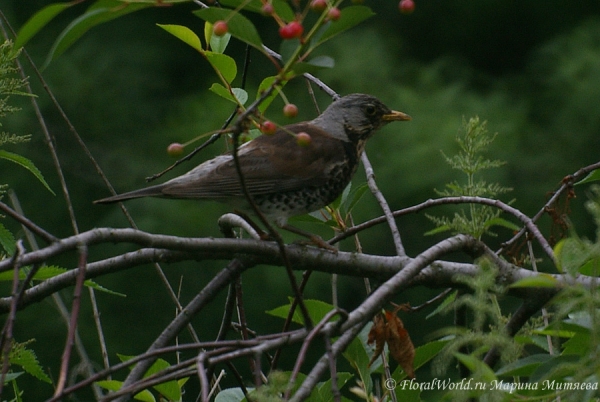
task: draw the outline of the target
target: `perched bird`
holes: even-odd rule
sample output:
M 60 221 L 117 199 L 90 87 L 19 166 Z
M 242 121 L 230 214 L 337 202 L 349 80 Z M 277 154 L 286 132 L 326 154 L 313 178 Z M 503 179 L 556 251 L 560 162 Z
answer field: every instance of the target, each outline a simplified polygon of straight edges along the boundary
M 392 121 L 406 121 L 412 118 L 406 114 L 391 110 L 375 97 L 363 94 L 352 94 L 336 100 L 319 116 L 313 120 L 281 127 L 274 135 L 262 135 L 239 147 L 238 156 L 246 187 L 254 202 L 265 217 L 279 226 L 301 234 L 287 225 L 287 219 L 292 216 L 308 213 L 324 207 L 336 199 L 343 191 L 356 171 L 366 142 L 379 128 Z M 161 184 L 94 201 L 101 204 L 111 203 L 148 196 L 183 199 L 204 199 L 224 202 L 245 212 L 253 212 L 244 195 L 235 166 L 232 154 L 228 153 L 204 162 L 185 174 Z M 310 136 L 308 143 L 300 145 L 294 135 L 304 132 Z

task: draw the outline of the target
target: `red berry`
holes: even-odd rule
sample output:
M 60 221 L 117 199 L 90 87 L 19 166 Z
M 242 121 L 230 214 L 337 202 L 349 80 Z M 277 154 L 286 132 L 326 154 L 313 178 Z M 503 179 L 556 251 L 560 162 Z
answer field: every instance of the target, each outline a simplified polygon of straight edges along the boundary
M 279 33 L 282 39 L 292 39 L 301 37 L 304 29 L 300 22 L 296 21 L 293 21 L 279 28 Z
M 183 154 L 184 148 L 182 144 L 178 143 L 173 143 L 168 146 L 167 151 L 168 155 L 174 157 L 181 156 L 179 155 Z
M 265 121 L 261 124 L 260 129 L 260 130 L 263 134 L 267 135 L 271 135 L 273 134 L 277 131 L 277 127 L 276 124 L 270 121 Z
M 302 146 L 306 146 L 310 145 L 311 141 L 312 140 L 310 135 L 308 133 L 304 132 L 301 132 L 296 135 L 296 140 L 298 145 Z
M 336 21 L 340 19 L 341 13 L 342 12 L 338 9 L 340 8 L 332 7 L 328 12 L 327 18 L 332 21 Z
M 399 9 L 401 13 L 406 14 L 410 14 L 414 12 L 415 6 L 415 4 L 413 0 L 401 0 L 399 4 Z
M 298 112 L 298 107 L 294 104 L 289 103 L 284 106 L 283 111 L 284 116 L 288 117 L 289 118 L 293 118 L 297 116 Z
M 213 33 L 217 36 L 221 36 L 225 35 L 228 31 L 228 26 L 226 21 L 220 20 L 213 24 Z
M 272 15 L 274 12 L 274 8 L 272 4 L 270 3 L 264 3 L 261 9 L 262 14 L 268 16 Z
M 327 1 L 325 0 L 312 0 L 310 4 L 310 8 L 314 11 L 319 13 L 324 11 L 327 7 Z

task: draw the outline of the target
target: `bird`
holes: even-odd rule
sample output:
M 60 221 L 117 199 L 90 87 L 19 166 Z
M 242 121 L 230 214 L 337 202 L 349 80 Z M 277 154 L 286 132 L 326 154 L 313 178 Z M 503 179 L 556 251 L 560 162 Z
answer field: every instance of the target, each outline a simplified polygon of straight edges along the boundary
M 309 237 L 314 240 L 313 236 L 288 224 L 288 218 L 316 211 L 328 205 L 340 196 L 351 180 L 358 167 L 366 142 L 379 129 L 390 122 L 412 120 L 408 114 L 392 110 L 374 96 L 363 94 L 350 94 L 333 101 L 319 116 L 311 120 L 281 127 L 272 135 L 264 134 L 238 147 L 237 156 L 247 191 L 255 205 L 265 218 L 279 227 Z M 106 204 L 144 197 L 210 200 L 223 202 L 244 213 L 254 211 L 245 196 L 235 164 L 233 154 L 229 152 L 206 161 L 184 174 L 160 184 L 97 200 L 95 204 Z M 301 133 L 309 134 L 310 140 L 301 144 L 296 137 Z

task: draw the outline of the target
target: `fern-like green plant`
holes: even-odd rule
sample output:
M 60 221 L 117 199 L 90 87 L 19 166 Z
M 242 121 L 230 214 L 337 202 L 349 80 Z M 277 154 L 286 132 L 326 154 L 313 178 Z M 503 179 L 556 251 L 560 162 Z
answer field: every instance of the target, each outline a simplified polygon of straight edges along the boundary
M 495 183 L 489 183 L 479 178 L 481 171 L 502 166 L 505 162 L 497 160 L 486 159 L 482 154 L 494 140 L 498 134 L 489 135 L 487 128 L 487 121 L 480 122 L 479 117 L 473 117 L 468 122 L 463 120 L 464 135 L 456 138 L 460 151 L 455 155 L 450 157 L 442 152 L 443 157 L 452 169 L 460 170 L 466 177 L 466 182 L 462 184 L 457 181 L 446 184 L 446 188 L 440 191 L 436 190 L 439 195 L 444 197 L 467 196 L 475 196 L 492 198 L 512 190 Z M 500 218 L 500 211 L 489 206 L 469 204 L 468 209 L 463 209 L 451 218 L 426 215 L 436 224 L 437 228 L 429 234 L 450 230 L 457 233 L 469 234 L 478 239 L 484 234 L 494 234 L 489 229 L 495 225 L 507 226 L 514 230 L 514 225 Z
M 7 40 L 0 44 L 0 120 L 10 114 L 18 112 L 19 108 L 10 104 L 10 98 L 15 95 L 22 96 L 33 96 L 23 90 L 27 84 L 27 80 L 17 76 L 18 71 L 16 60 L 19 55 L 20 51 L 15 51 L 11 41 Z M 6 160 L 21 166 L 30 171 L 50 192 L 54 194 L 45 180 L 42 174 L 30 160 L 18 154 L 2 149 L 6 145 L 10 145 L 21 144 L 30 141 L 32 135 L 19 135 L 1 130 L 3 126 L 1 120 L 0 123 L 0 159 Z M 0 222 L 0 259 L 14 252 L 15 239 L 11 233 Z M 8 188 L 7 184 L 3 183 L 5 177 L 0 175 L 0 199 Z M 0 169 L 0 172 L 6 173 L 8 169 Z
M 440 335 L 446 335 L 450 340 L 436 358 L 433 365 L 434 375 L 445 376 L 449 366 L 456 359 L 470 370 L 472 383 L 492 384 L 498 380 L 492 369 L 483 362 L 484 355 L 489 351 L 494 348 L 500 352 L 500 358 L 504 363 L 516 360 L 522 352 L 522 346 L 506 333 L 504 328 L 508 318 L 502 314 L 497 298 L 506 290 L 496 283 L 498 272 L 496 267 L 490 260 L 482 259 L 477 262 L 480 268 L 478 275 L 472 277 L 462 276 L 456 279 L 471 290 L 462 294 L 451 303 L 445 306 L 442 312 L 452 312 L 457 309 L 463 309 L 467 311 L 472 319 L 468 327 L 450 327 L 440 331 Z M 454 389 L 446 396 L 455 401 L 468 400 L 474 396 L 484 398 L 480 400 L 497 400 L 489 386 L 478 390 L 473 386 L 468 389 Z

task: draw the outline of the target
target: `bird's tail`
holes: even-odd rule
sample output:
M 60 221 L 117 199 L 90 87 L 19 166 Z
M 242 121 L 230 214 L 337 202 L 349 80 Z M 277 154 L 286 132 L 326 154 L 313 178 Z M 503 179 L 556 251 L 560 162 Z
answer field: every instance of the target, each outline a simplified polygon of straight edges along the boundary
M 163 196 L 162 190 L 163 184 L 149 187 L 121 194 L 105 198 L 94 201 L 94 204 L 108 204 L 127 200 L 136 198 L 149 197 Z

